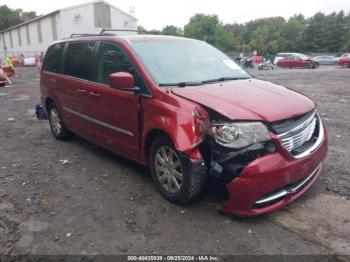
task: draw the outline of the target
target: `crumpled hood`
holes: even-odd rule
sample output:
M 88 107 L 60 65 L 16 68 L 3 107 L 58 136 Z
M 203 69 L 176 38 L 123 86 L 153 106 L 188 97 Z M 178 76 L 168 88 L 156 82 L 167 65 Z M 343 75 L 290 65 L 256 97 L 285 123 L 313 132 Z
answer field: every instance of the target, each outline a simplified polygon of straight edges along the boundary
M 271 122 L 290 118 L 308 112 L 316 107 L 313 101 L 301 94 L 270 82 L 254 79 L 247 80 L 238 80 L 212 84 L 182 88 L 175 88 L 171 91 L 177 95 L 188 99 L 210 108 L 228 118 L 234 120 L 255 120 L 267 122 Z

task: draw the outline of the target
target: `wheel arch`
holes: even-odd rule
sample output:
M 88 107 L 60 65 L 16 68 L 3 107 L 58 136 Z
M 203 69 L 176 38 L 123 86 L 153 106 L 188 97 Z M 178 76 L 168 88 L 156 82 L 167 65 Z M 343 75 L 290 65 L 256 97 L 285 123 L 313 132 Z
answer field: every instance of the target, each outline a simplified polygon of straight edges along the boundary
M 143 152 L 145 160 L 148 161 L 149 157 L 150 150 L 153 142 L 155 139 L 161 136 L 164 136 L 170 139 L 170 140 L 174 145 L 174 142 L 171 136 L 167 132 L 163 130 L 158 128 L 154 128 L 148 132 L 145 138 L 144 144 L 144 148 Z
M 47 97 L 45 100 L 45 108 L 46 112 L 48 112 L 48 108 L 50 104 L 54 104 L 55 103 L 53 99 L 51 97 Z

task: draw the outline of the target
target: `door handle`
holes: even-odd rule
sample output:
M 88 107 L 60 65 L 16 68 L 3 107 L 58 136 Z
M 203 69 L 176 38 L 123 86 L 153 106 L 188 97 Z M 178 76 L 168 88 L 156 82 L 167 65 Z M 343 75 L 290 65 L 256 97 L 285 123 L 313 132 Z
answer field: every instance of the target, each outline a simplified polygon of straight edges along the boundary
M 77 92 L 80 93 L 87 93 L 87 90 L 81 89 L 77 89 Z
M 97 97 L 101 96 L 100 95 L 99 93 L 91 92 L 89 92 L 89 95 Z

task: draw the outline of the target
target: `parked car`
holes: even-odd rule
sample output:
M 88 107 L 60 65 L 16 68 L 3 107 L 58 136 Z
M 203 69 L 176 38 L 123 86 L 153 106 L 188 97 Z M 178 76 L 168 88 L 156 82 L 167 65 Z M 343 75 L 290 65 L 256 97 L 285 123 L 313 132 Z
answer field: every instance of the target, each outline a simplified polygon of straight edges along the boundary
M 350 68 L 350 54 L 346 54 L 342 55 L 337 61 L 337 63 L 339 66 L 343 66 L 345 68 Z
M 278 61 L 285 58 L 297 55 L 302 55 L 299 53 L 292 53 L 289 52 L 285 53 L 277 53 L 274 59 L 273 64 L 276 65 L 277 65 Z
M 289 56 L 279 60 L 277 63 L 278 68 L 279 67 L 286 68 L 310 68 L 314 69 L 318 67 L 319 66 L 319 62 L 305 55 L 299 55 L 301 54 L 297 55 Z
M 23 64 L 25 66 L 29 66 L 27 67 L 35 66 L 36 64 L 36 58 L 34 57 L 26 57 L 25 59 L 24 57 Z
M 338 62 L 337 61 L 336 57 L 332 56 L 317 56 L 312 59 L 316 61 L 321 65 L 334 65 Z
M 270 82 L 255 79 L 222 52 L 202 41 L 166 36 L 135 35 L 122 36 L 101 35 L 97 36 L 74 37 L 54 43 L 49 47 L 44 59 L 40 77 L 41 100 L 47 114 L 53 136 L 59 140 L 67 140 L 72 132 L 111 151 L 149 167 L 157 189 L 168 200 L 181 205 L 194 200 L 202 191 L 209 176 L 225 181 L 229 197 L 221 204 L 221 211 L 226 214 L 245 215 L 257 215 L 273 211 L 297 199 L 309 189 L 320 174 L 327 151 L 327 135 L 314 102 L 299 93 Z

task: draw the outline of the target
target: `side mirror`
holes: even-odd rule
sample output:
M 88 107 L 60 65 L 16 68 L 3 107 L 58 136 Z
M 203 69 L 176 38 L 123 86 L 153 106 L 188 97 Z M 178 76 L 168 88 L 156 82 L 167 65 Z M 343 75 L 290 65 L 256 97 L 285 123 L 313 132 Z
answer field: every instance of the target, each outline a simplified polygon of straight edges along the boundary
M 130 73 L 126 72 L 117 72 L 119 73 L 114 73 L 109 76 L 110 84 L 111 88 L 127 91 L 131 91 L 136 92 L 134 91 L 139 91 L 139 87 L 135 87 L 135 83 L 134 78 Z

